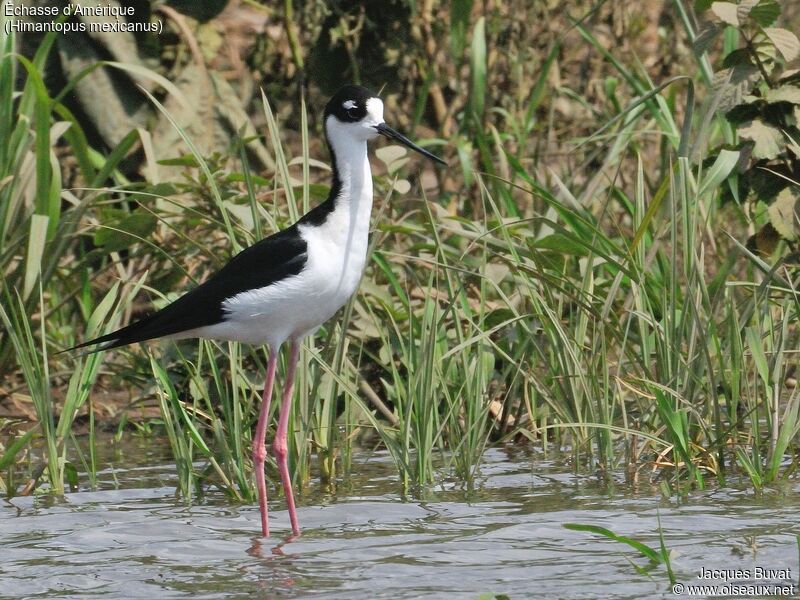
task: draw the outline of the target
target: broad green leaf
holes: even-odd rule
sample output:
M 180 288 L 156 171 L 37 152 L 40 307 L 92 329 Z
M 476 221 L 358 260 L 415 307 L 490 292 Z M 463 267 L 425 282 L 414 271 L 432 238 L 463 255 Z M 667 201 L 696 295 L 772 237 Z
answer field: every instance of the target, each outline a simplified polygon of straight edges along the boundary
M 780 15 L 781 10 L 779 4 L 774 0 L 762 0 L 749 12 L 749 17 L 756 22 L 762 27 L 767 27 L 773 24 Z
M 228 174 L 224 177 L 224 181 L 228 182 L 247 183 L 247 177 L 244 173 L 238 172 Z M 272 181 L 264 177 L 252 174 L 250 176 L 250 181 L 253 185 L 262 187 L 271 185 Z
M 751 352 L 751 355 L 754 361 L 756 369 L 762 381 L 765 385 L 769 385 L 769 373 L 768 362 L 762 344 L 761 337 L 754 327 L 748 326 L 746 329 L 746 340 Z
M 38 432 L 39 424 L 37 423 L 36 425 L 15 439 L 11 444 L 7 446 L 4 453 L 0 457 L 0 471 L 3 471 L 12 465 L 17 454 L 26 446 L 33 435 Z
M 390 145 L 377 149 L 375 152 L 376 157 L 386 165 L 388 171 L 391 175 L 408 162 L 408 153 L 406 149 L 399 145 Z
M 712 83 L 717 97 L 718 110 L 725 112 L 742 103 L 742 99 L 750 92 L 761 77 L 759 70 L 754 64 L 738 64 L 730 68 L 716 72 Z
M 763 29 L 764 32 L 787 62 L 791 61 L 800 56 L 800 41 L 794 33 L 786 29 L 780 28 L 768 28 Z
M 472 163 L 473 151 L 473 145 L 468 139 L 463 136 L 459 136 L 456 140 L 456 151 L 462 171 L 462 175 L 466 186 L 471 186 L 473 182 L 473 167 Z
M 549 87 L 550 73 L 553 66 L 560 53 L 560 42 L 554 42 L 542 65 L 538 70 L 539 72 L 528 102 L 528 107 L 526 113 L 526 123 L 531 123 L 533 119 L 535 112 L 540 105 Z
M 87 337 L 91 338 L 96 337 L 100 334 L 100 328 L 105 321 L 110 311 L 118 297 L 119 282 L 116 282 L 93 311 L 87 321 L 86 330 Z M 133 294 L 129 297 L 133 297 L 136 294 Z
M 723 68 L 732 68 L 741 65 L 754 65 L 752 57 L 748 49 L 740 48 L 731 52 L 723 59 Z
M 60 196 L 52 194 L 51 129 L 51 118 L 50 111 L 51 101 L 41 76 L 29 62 L 20 57 L 20 62 L 25 65 L 28 72 L 28 81 L 35 93 L 34 111 L 35 151 L 35 187 L 36 191 L 35 210 L 36 214 L 49 216 L 48 227 L 48 239 L 54 234 L 60 215 Z
M 33 214 L 31 219 L 26 258 L 23 292 L 23 299 L 27 299 L 32 291 L 41 271 L 41 263 L 47 239 L 47 234 L 49 222 L 49 218 L 47 215 Z
M 766 92 L 765 97 L 766 101 L 770 103 L 784 102 L 788 102 L 796 105 L 800 105 L 800 87 L 787 84 L 775 89 L 770 89 Z
M 397 179 L 393 184 L 393 189 L 398 193 L 402 195 L 406 194 L 410 191 L 411 187 L 410 182 L 404 179 Z
M 187 154 L 179 157 L 162 159 L 157 161 L 157 165 L 168 166 L 173 166 L 198 167 L 199 163 L 193 154 Z
M 771 223 L 767 222 L 754 234 L 747 239 L 745 246 L 749 252 L 766 259 L 772 256 L 779 242 L 783 239 L 775 229 Z
M 760 468 L 755 465 L 753 461 L 742 448 L 736 448 L 736 454 L 739 465 L 746 471 L 756 489 L 760 489 L 763 485 L 763 479 L 760 473 Z
M 452 51 L 456 60 L 460 59 L 464 51 L 466 36 L 472 10 L 473 0 L 453 0 L 450 6 L 450 39 Z
M 753 48 L 761 62 L 767 64 L 771 64 L 779 58 L 775 44 L 763 33 L 759 33 L 754 37 L 753 44 Z
M 105 224 L 95 232 L 94 243 L 99 246 L 103 246 L 108 251 L 116 251 L 127 247 L 138 241 L 145 239 L 155 230 L 158 221 L 156 216 L 142 212 L 135 212 L 120 219 Z
M 72 489 L 78 488 L 79 483 L 78 474 L 77 470 L 73 463 L 68 461 L 64 463 L 64 476 L 67 482 Z
M 778 439 L 774 450 L 771 455 L 769 463 L 768 479 L 774 480 L 777 476 L 787 449 L 800 428 L 800 422 L 798 412 L 800 409 L 800 400 L 795 396 L 789 403 L 781 422 Z
M 574 240 L 562 234 L 554 233 L 533 242 L 532 246 L 536 248 L 556 251 L 564 254 L 585 256 L 588 252 L 585 246 L 579 244 Z
M 783 146 L 783 138 L 780 130 L 764 123 L 758 120 L 754 120 L 748 125 L 740 127 L 738 130 L 739 135 L 744 139 L 752 140 L 755 145 L 753 149 L 753 156 L 758 159 L 775 159 L 780 153 Z
M 718 187 L 730 174 L 735 167 L 740 157 L 740 152 L 723 149 L 707 172 L 699 187 L 698 196 L 702 196 L 705 193 Z
M 738 10 L 737 5 L 730 2 L 713 2 L 711 5 L 711 11 L 722 21 L 735 27 L 739 27 Z
M 798 194 L 790 187 L 782 190 L 768 208 L 768 213 L 771 223 L 775 229 L 782 237 L 788 240 L 795 240 L 797 233 L 797 214 L 796 210 L 797 206 Z
M 473 30 L 470 61 L 471 65 L 471 85 L 470 106 L 472 113 L 476 115 L 480 118 L 483 114 L 485 102 L 486 82 L 486 49 L 485 26 L 485 20 L 482 16 L 477 22 Z

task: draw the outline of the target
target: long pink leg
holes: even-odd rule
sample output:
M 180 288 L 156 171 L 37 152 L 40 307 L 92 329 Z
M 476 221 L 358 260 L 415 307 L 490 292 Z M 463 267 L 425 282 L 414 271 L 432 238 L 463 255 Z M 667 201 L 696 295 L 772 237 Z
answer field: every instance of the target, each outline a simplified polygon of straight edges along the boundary
M 287 442 L 288 424 L 292 399 L 295 374 L 299 353 L 300 343 L 292 338 L 290 348 L 290 354 L 287 367 L 287 379 L 283 393 L 278 425 L 273 446 L 273 452 L 277 461 L 281 478 L 285 493 L 293 534 L 297 537 L 300 533 L 291 484 L 291 480 L 287 462 L 288 446 Z
M 252 449 L 254 466 L 258 492 L 261 518 L 262 534 L 265 538 L 269 536 L 267 497 L 265 481 L 265 471 L 264 467 L 266 456 L 265 436 L 268 422 L 270 405 L 280 347 L 271 348 L 268 361 L 266 379 L 258 421 L 255 433 L 253 437 L 253 445 Z

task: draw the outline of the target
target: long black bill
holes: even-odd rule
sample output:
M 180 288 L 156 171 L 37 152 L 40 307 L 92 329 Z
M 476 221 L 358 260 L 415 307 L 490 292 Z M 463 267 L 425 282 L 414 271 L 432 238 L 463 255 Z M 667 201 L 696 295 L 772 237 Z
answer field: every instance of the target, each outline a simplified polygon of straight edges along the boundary
M 384 123 L 375 126 L 375 129 L 382 135 L 386 137 L 397 141 L 428 158 L 441 164 L 447 166 L 445 161 L 424 149 L 420 147 L 404 136 Z

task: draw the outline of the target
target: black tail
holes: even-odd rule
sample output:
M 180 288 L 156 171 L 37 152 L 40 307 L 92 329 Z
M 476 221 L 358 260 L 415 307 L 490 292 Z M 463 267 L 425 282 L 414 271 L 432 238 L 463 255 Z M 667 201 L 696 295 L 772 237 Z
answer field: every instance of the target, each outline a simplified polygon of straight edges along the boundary
M 160 313 L 155 314 L 105 335 L 99 337 L 76 345 L 61 352 L 67 352 L 91 346 L 103 345 L 87 352 L 87 354 L 112 349 L 131 344 L 169 335 L 178 331 L 171 332 L 166 329 L 158 330 L 152 326 L 152 322 Z
M 104 344 L 105 342 L 106 345 L 92 349 L 82 354 L 90 354 L 115 347 L 119 347 L 116 344 L 118 336 L 122 329 L 117 331 L 76 345 L 60 351 L 57 354 L 65 353 L 95 345 Z
M 176 300 L 159 311 L 113 332 L 76 345 L 62 352 L 66 352 L 92 346 L 101 346 L 86 352 L 89 353 L 112 349 L 135 343 L 173 335 L 220 322 L 224 318 L 220 300 L 208 291 L 204 286 L 200 286 Z
M 90 350 L 86 354 L 112 349 L 177 333 L 182 330 L 166 326 L 162 316 L 163 310 L 115 331 L 85 342 L 80 343 L 61 352 L 67 352 L 93 346 L 99 346 Z

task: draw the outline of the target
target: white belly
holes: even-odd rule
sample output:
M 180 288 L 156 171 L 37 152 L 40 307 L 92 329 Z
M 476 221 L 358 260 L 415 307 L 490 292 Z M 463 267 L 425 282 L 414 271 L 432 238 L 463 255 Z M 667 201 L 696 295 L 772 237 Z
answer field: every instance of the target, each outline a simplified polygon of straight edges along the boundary
M 357 288 L 365 265 L 367 246 L 367 236 L 334 236 L 323 227 L 302 228 L 301 233 L 307 244 L 307 261 L 301 272 L 269 286 L 240 293 L 222 303 L 227 316 L 223 322 L 188 332 L 192 336 L 243 342 L 257 345 L 268 344 L 275 349 L 289 338 L 301 338 L 312 333 L 335 314 L 349 299 Z

